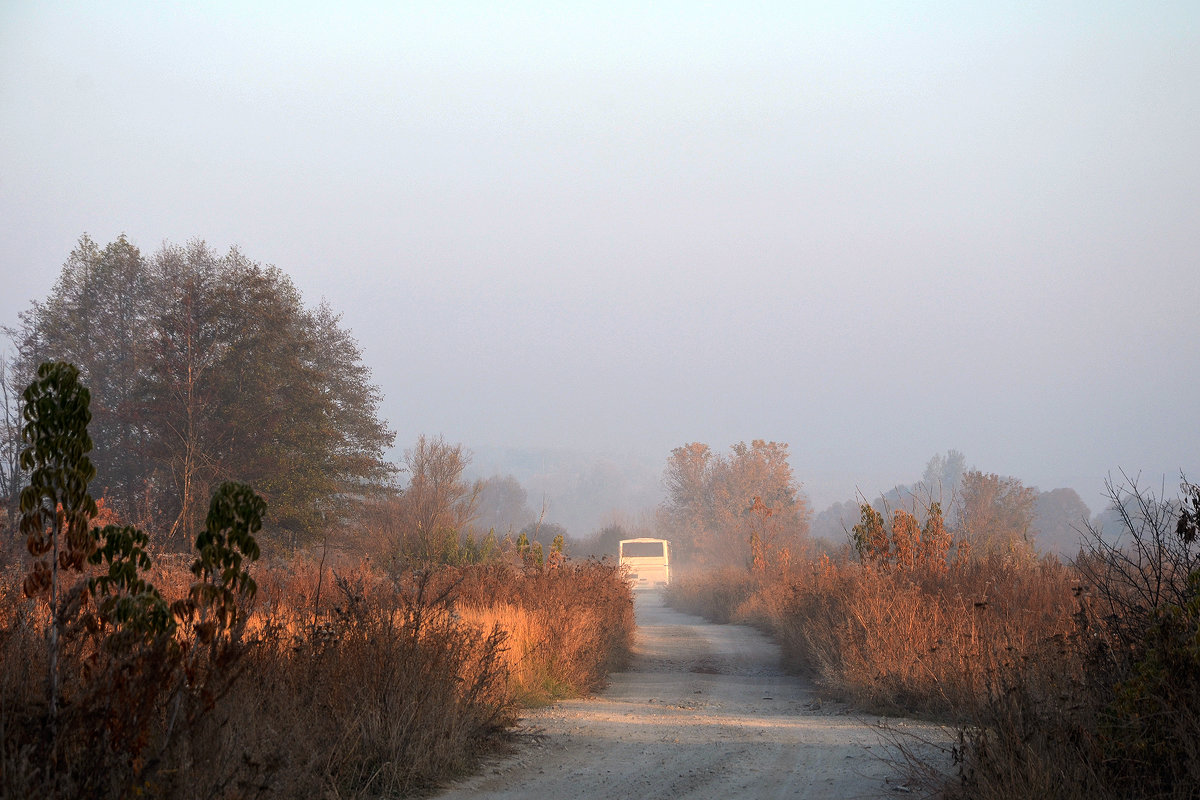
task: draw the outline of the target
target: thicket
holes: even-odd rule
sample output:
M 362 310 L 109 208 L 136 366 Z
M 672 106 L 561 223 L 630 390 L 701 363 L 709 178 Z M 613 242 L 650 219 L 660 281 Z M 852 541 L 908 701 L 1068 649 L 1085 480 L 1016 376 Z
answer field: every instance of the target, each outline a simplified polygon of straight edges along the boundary
M 364 563 L 326 570 L 326 565 L 279 562 L 264 571 L 255 565 L 266 504 L 245 484 L 225 483 L 215 492 L 192 558 L 154 555 L 147 534 L 134 526 L 96 524 L 101 508 L 90 498 L 89 396 L 73 366 L 45 364 L 25 395 L 22 465 L 32 478 L 21 496 L 22 524 L 33 565 L 0 574 L 0 797 L 97 797 L 396 796 L 417 793 L 462 770 L 502 741 L 521 704 L 594 689 L 627 654 L 633 627 L 631 591 L 614 566 L 595 563 L 521 564 L 384 571 Z
M 733 570 L 685 578 L 670 588 L 670 603 L 716 620 L 746 622 L 769 630 L 780 642 L 788 667 L 814 675 L 827 692 L 879 712 L 921 712 L 956 726 L 955 779 L 941 790 L 960 797 L 1181 798 L 1198 796 L 1200 781 L 1200 640 L 1200 487 L 1184 482 L 1179 500 L 1161 499 L 1135 485 L 1111 494 L 1123 521 L 1124 535 L 1116 540 L 1092 530 L 1087 550 L 1072 565 L 1010 549 L 946 560 L 924 559 L 910 519 L 891 526 L 865 509 L 855 536 L 862 559 L 837 562 L 824 558 L 772 572 Z M 942 775 L 950 765 L 934 765 Z

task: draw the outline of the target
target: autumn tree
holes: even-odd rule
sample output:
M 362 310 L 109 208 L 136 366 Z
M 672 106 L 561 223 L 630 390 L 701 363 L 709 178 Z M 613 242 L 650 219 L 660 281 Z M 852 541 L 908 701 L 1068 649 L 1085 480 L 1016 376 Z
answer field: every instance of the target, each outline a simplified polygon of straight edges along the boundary
M 1029 554 L 1031 550 L 1030 533 L 1038 490 L 1023 485 L 1018 479 L 972 470 L 963 474 L 959 523 L 960 534 L 977 554 L 996 552 Z
M 781 535 L 783 531 L 779 520 L 775 518 L 775 510 L 764 503 L 760 497 L 756 495 L 743 515 L 746 527 L 749 531 L 749 541 L 752 569 L 761 572 L 772 566 L 778 565 L 786 568 L 792 558 L 790 549 L 780 546 Z
M 863 563 L 885 566 L 890 565 L 892 556 L 891 539 L 885 526 L 883 515 L 869 504 L 863 502 L 860 506 L 860 522 L 852 528 L 852 541 Z
M 471 459 L 471 453 L 461 444 L 448 444 L 441 435 L 431 438 L 422 433 L 412 448 L 405 450 L 404 459 L 409 479 L 395 506 L 401 540 L 397 543 L 407 559 L 422 562 L 440 560 L 447 549 L 456 547 L 459 536 L 475 518 L 481 483 L 468 481 L 463 474 Z
M 788 463 L 788 444 L 755 440 L 748 445 L 743 442 L 731 446 L 729 455 L 714 454 L 705 443 L 689 443 L 673 450 L 664 473 L 664 484 L 668 494 L 665 507 L 668 528 L 680 555 L 715 564 L 749 564 L 755 559 L 751 544 L 779 554 L 800 547 L 808 528 L 808 508 Z
M 946 569 L 952 538 L 944 523 L 941 503 L 933 502 L 925 511 L 925 521 L 922 526 L 915 511 L 897 509 L 892 512 L 890 530 L 886 523 L 884 515 L 870 504 L 864 502 L 860 506 L 860 522 L 851 529 L 851 541 L 863 563 L 884 570 L 895 569 L 909 571 L 920 569 L 941 571 Z
M 926 519 L 921 531 L 920 556 L 920 562 L 926 566 L 944 570 L 947 565 L 950 550 L 953 544 L 953 538 L 945 523 L 941 503 L 935 502 L 930 505 L 926 515 Z

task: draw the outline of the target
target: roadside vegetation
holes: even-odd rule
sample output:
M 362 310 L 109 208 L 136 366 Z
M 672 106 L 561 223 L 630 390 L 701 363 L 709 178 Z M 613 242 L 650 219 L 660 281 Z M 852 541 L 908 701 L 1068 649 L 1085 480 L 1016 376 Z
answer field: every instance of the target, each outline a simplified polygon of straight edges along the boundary
M 861 504 L 859 522 L 849 531 L 853 547 L 840 558 L 818 557 L 789 564 L 691 573 L 669 588 L 670 604 L 713 620 L 749 623 L 768 631 L 780 643 L 787 667 L 813 676 L 830 695 L 882 713 L 918 713 L 948 722 L 957 731 L 952 782 L 930 787 L 950 797 L 1195 798 L 1200 778 L 1200 550 L 1197 540 L 1200 488 L 1184 481 L 1179 498 L 1159 498 L 1134 484 L 1112 492 L 1119 535 L 1091 528 L 1078 557 L 1067 564 L 1006 537 L 972 537 L 970 514 L 959 512 L 952 527 L 943 523 L 940 506 L 931 503 L 920 514 L 898 510 L 888 519 L 869 504 Z M 927 775 L 945 775 L 950 764 L 930 765 Z
M 227 627 L 191 622 L 160 632 L 132 633 L 129 624 L 118 625 L 97 596 L 82 589 L 90 572 L 80 576 L 70 608 L 62 609 L 63 633 L 57 661 L 58 703 L 52 714 L 47 696 L 47 603 L 24 598 L 17 575 L 6 575 L 0 593 L 0 796 L 124 797 L 136 794 L 169 797 L 409 796 L 470 769 L 480 756 L 503 746 L 521 708 L 595 690 L 626 657 L 633 625 L 630 591 L 611 566 L 588 562 L 548 569 L 498 562 L 489 565 L 386 574 L 362 564 L 321 571 L 319 564 L 281 563 L 246 570 L 258 584 L 253 598 L 237 592 Z M 197 578 L 176 558 L 145 572 L 169 608 L 194 594 Z
M 4 416 L 0 442 L 0 797 L 392 797 L 421 795 L 505 745 L 522 708 L 596 690 L 628 656 L 634 626 L 632 591 L 613 563 L 569 561 L 561 534 L 542 544 L 539 530 L 478 534 L 471 525 L 478 488 L 462 478 L 468 452 L 439 438 L 422 437 L 407 455 L 410 485 L 399 488 L 379 454 L 392 437 L 375 414 L 376 395 L 354 344 L 327 309 L 305 312 L 283 274 L 245 262 L 237 252 L 218 260 L 201 245 L 167 249 L 148 263 L 122 239 L 101 251 L 85 239 L 64 270 L 56 296 L 24 316 L 20 358 L 0 372 Z M 242 322 L 201 314 L 230 312 L 216 296 L 248 276 L 264 283 L 245 302 L 283 303 L 273 324 L 252 325 L 253 342 Z M 180 267 L 192 285 L 178 313 L 201 316 L 171 321 L 151 313 L 165 300 L 143 278 L 146 268 Z M 130 323 L 104 317 L 92 334 L 76 323 L 119 311 L 145 317 L 124 362 L 116 344 L 95 340 Z M 65 361 L 29 362 L 52 340 L 91 359 L 84 369 Z M 277 366 L 244 363 L 248 353 L 266 345 Z M 262 396 L 285 403 L 294 415 L 255 405 Z M 276 379 L 313 403 L 275 395 Z M 144 292 L 136 297 L 92 296 L 115 287 Z M 97 398 L 86 383 L 105 375 Z M 17 376 L 29 383 L 20 396 L 12 389 Z
M 377 414 L 380 397 L 353 339 L 328 307 L 307 308 L 284 273 L 194 242 L 145 257 L 123 237 L 103 248 L 84 236 L 51 294 L 5 331 L 18 351 L 11 363 L 0 358 L 0 797 L 388 797 L 421 794 L 503 745 L 521 708 L 595 690 L 628 658 L 634 627 L 632 591 L 612 561 L 572 561 L 566 530 L 528 508 L 526 492 L 512 476 L 468 481 L 469 451 L 438 436 L 420 436 L 398 465 L 383 460 L 395 437 Z M 1200 488 L 1185 480 L 1177 497 L 1156 496 L 1133 481 L 1111 490 L 1112 505 L 1075 534 L 1088 509 L 1071 489 L 1038 492 L 1015 479 L 968 469 L 955 450 L 931 460 L 921 482 L 868 503 L 842 502 L 813 518 L 782 443 L 755 440 L 719 453 L 698 442 L 674 449 L 665 469 L 666 503 L 631 526 L 673 541 L 672 605 L 716 621 L 753 623 L 775 637 L 791 670 L 812 674 L 828 693 L 874 711 L 922 714 L 953 726 L 956 776 L 930 786 L 950 797 L 1189 798 L 1200 782 Z M 578 552 L 609 553 L 633 531 L 615 522 L 578 545 Z M 1033 528 L 1073 558 L 1063 560 L 1034 548 Z

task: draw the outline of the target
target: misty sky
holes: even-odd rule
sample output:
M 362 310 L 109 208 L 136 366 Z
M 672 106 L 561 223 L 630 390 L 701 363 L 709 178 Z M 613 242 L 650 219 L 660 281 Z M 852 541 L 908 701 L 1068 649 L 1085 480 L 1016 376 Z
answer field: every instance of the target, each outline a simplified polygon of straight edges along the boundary
M 794 469 L 819 505 L 917 479 L 930 455 L 957 447 L 971 464 L 1043 487 L 1074 485 L 1095 510 L 1103 476 L 1122 467 L 1174 485 L 1181 469 L 1200 477 L 1200 15 L 1199 3 L 713 3 L 606 4 L 428 3 L 64 3 L 2 0 L 0 17 L 0 324 L 46 294 L 83 231 L 104 245 L 123 231 L 146 252 L 195 237 L 285 269 L 312 303 L 326 297 L 362 343 L 402 448 L 424 430 L 477 447 L 555 447 L 665 458 L 670 448 L 696 439 L 720 448 L 759 437 L 790 442 Z

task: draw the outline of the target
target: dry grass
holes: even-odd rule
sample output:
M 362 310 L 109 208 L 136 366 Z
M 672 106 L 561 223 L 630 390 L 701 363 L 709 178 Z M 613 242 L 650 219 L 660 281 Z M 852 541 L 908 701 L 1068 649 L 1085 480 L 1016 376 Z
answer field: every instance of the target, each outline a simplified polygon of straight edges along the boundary
M 52 732 L 44 700 L 46 678 L 45 609 L 20 596 L 15 574 L 0 585 L 0 796 L 122 797 L 137 794 L 168 797 L 374 797 L 418 795 L 447 777 L 469 769 L 482 753 L 501 745 L 522 703 L 590 690 L 625 656 L 632 631 L 632 597 L 615 569 L 601 565 L 572 565 L 546 572 L 496 566 L 386 576 L 361 565 L 331 572 L 300 564 L 279 564 L 258 574 L 259 595 L 245 607 L 245 623 L 216 645 L 161 639 L 122 652 L 106 647 L 102 632 L 74 627 L 62 654 L 63 707 Z M 178 564 L 163 563 L 152 577 L 167 599 L 179 596 L 189 582 Z M 547 612 L 563 608 L 565 621 Z
M 542 695 L 552 692 L 555 687 L 553 675 L 548 672 L 542 651 L 546 649 L 540 634 L 542 628 L 536 614 L 523 608 L 504 603 L 488 607 L 462 606 L 457 610 L 464 623 L 483 633 L 498 630 L 504 634 L 504 644 L 501 659 L 509 677 L 509 685 L 515 696 L 524 698 L 531 704 L 537 703 Z
M 511 687 L 525 704 L 540 704 L 563 696 L 593 691 L 602 685 L 608 673 L 627 664 L 635 626 L 632 591 L 613 564 L 589 561 L 580 563 L 569 562 L 556 569 L 517 571 L 503 563 L 466 570 L 458 586 L 456 607 L 466 620 L 473 618 L 487 626 L 489 620 L 507 634 L 505 658 L 520 664 Z M 488 609 L 513 609 L 508 618 Z
M 1070 572 L 1056 561 L 1021 562 L 996 558 L 954 567 L 947 571 L 883 571 L 853 563 L 835 563 L 825 558 L 782 572 L 753 574 L 729 569 L 711 577 L 681 582 L 670 590 L 670 603 L 713 620 L 749 623 L 772 633 L 782 646 L 787 667 L 811 675 L 830 693 L 872 711 L 947 714 L 983 691 L 987 673 L 1006 653 L 1025 652 L 1036 643 L 1068 632 L 1076 605 Z

